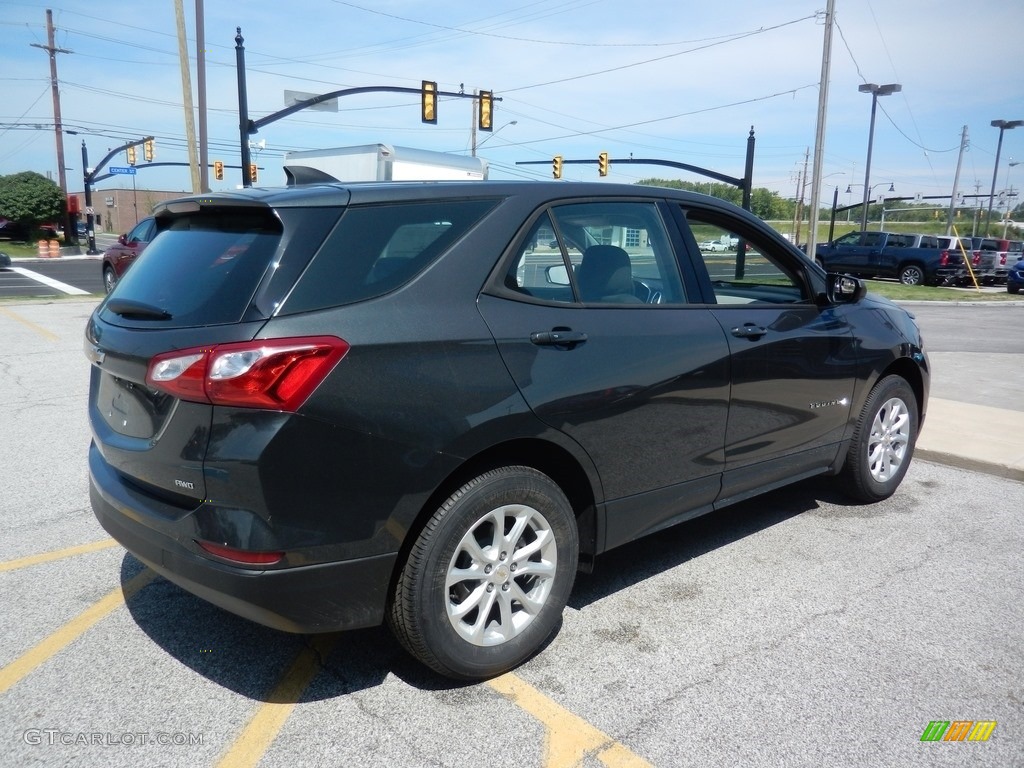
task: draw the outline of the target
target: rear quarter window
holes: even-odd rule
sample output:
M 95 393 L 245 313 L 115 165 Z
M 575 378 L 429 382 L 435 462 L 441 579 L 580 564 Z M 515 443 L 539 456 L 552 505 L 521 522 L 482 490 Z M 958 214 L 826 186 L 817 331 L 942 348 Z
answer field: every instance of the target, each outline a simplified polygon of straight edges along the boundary
M 382 295 L 409 281 L 441 256 L 485 214 L 496 205 L 496 200 L 456 200 L 452 201 L 405 203 L 363 206 L 349 208 L 301 277 L 285 301 L 281 314 L 285 315 L 344 305 Z

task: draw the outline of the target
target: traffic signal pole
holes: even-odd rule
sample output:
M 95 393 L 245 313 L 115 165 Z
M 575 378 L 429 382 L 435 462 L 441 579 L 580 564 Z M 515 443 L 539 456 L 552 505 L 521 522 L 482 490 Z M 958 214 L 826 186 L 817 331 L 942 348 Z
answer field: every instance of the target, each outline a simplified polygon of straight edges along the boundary
M 251 158 L 249 145 L 250 123 L 247 106 L 247 100 L 244 40 L 242 36 L 240 27 L 236 27 L 236 62 L 239 111 L 240 149 L 242 173 L 242 187 L 251 187 L 249 176 L 249 166 L 251 162 Z
M 86 210 L 86 221 L 88 248 L 86 254 L 96 256 L 99 252 L 96 247 L 94 227 L 95 217 L 92 201 L 92 186 L 98 181 L 110 178 L 113 174 L 100 174 L 100 172 L 115 155 L 130 148 L 143 145 L 151 148 L 154 137 L 148 136 L 139 140 L 124 144 L 108 152 L 95 168 L 90 169 L 86 144 L 84 138 L 82 142 L 82 157 L 84 194 Z M 151 157 L 152 149 L 147 149 L 147 155 Z M 162 163 L 154 163 L 151 165 L 162 165 Z
M 436 98 L 441 96 L 472 99 L 480 104 L 478 126 L 481 130 L 490 131 L 493 125 L 493 103 L 502 100 L 491 91 L 482 91 L 475 93 L 440 91 L 436 89 L 436 83 L 425 80 L 420 88 L 393 86 L 367 86 L 342 89 L 317 95 L 289 106 L 257 120 L 251 120 L 248 113 L 243 39 L 240 27 L 236 27 L 236 60 L 239 106 L 241 163 L 243 170 L 243 187 L 251 186 L 248 172 L 251 162 L 249 144 L 249 137 L 263 127 L 294 113 L 326 101 L 346 96 L 367 93 L 401 93 L 416 94 L 426 97 L 428 82 L 432 89 L 428 92 L 436 108 Z M 429 119 L 423 114 L 423 122 L 436 123 L 436 110 Z

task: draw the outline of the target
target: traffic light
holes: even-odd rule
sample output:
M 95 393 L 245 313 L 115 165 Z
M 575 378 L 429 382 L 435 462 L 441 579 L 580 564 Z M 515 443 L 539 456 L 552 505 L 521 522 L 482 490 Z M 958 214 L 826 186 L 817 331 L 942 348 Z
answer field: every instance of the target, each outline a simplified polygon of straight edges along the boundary
M 421 119 L 423 123 L 437 124 L 437 83 L 433 81 L 429 81 L 423 80 L 421 84 Z
M 478 128 L 482 131 L 491 131 L 493 126 L 493 92 L 480 90 L 479 95 L 479 105 Z
M 154 158 L 155 150 L 155 144 L 153 139 L 147 139 L 144 144 L 144 157 L 147 162 L 151 162 Z
M 129 146 L 126 150 L 127 163 L 131 166 L 134 166 L 136 163 L 136 150 L 134 146 Z
M 224 163 L 218 160 L 213 162 L 215 180 L 222 181 L 224 177 Z
M 601 152 L 598 157 L 598 163 L 599 175 L 602 177 L 608 176 L 609 162 L 608 152 Z
M 560 179 L 562 175 L 562 169 L 563 157 L 560 155 L 553 156 L 552 167 L 553 178 Z
M 257 164 L 251 163 L 249 166 L 249 179 L 251 183 L 258 183 L 258 171 Z

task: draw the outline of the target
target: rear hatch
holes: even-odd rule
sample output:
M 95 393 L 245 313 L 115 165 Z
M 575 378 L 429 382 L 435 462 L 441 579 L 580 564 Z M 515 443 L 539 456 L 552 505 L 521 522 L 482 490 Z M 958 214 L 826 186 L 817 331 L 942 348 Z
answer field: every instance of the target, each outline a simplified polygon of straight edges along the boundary
M 210 439 L 214 405 L 177 397 L 153 386 L 154 358 L 174 358 L 177 350 L 200 351 L 213 345 L 251 340 L 270 317 L 339 216 L 342 208 L 274 208 L 255 197 L 227 196 L 175 201 L 157 209 L 157 236 L 88 321 L 84 351 L 92 362 L 89 411 L 95 446 L 105 462 L 131 489 L 187 511 L 207 497 L 202 465 Z

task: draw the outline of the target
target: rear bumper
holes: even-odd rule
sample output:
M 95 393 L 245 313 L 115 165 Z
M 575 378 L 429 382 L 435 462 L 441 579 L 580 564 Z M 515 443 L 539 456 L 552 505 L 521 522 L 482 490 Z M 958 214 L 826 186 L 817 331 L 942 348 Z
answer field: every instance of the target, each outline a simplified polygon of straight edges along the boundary
M 230 612 L 269 627 L 292 633 L 318 633 L 375 626 L 382 623 L 391 577 L 398 554 L 390 553 L 345 561 L 272 569 L 242 568 L 197 554 L 167 531 L 145 524 L 145 513 L 128 504 L 133 500 L 93 446 L 90 450 L 90 494 L 93 510 L 102 527 L 125 548 L 153 570 L 189 592 Z

